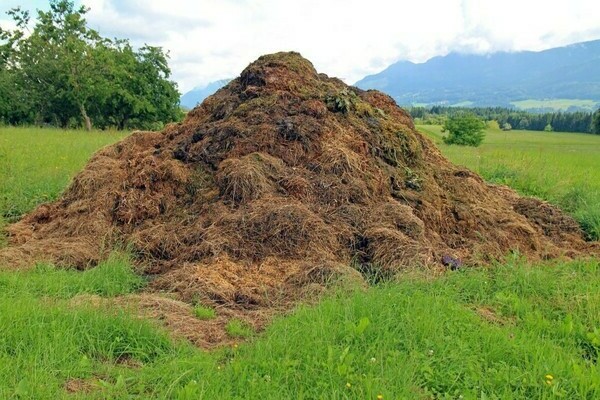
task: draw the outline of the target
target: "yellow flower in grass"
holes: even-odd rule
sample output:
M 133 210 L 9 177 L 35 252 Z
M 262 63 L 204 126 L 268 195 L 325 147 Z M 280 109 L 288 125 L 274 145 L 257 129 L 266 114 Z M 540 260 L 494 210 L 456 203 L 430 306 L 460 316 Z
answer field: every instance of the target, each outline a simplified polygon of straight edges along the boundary
M 555 378 L 550 374 L 546 374 L 548 375 L 545 375 L 546 380 L 549 380 L 551 381 Z
M 377 400 L 382 400 L 383 399 L 383 395 L 382 394 L 378 394 L 377 396 Z
M 352 386 L 350 382 L 347 382 L 346 385 L 347 388 L 350 388 Z

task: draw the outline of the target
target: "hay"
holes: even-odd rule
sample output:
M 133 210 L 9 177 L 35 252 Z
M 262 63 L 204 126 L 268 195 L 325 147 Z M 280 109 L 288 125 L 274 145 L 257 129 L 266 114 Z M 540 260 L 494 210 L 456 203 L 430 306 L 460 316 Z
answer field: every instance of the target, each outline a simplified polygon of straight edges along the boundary
M 246 203 L 252 200 L 257 199 L 269 193 L 273 193 L 275 189 L 274 181 L 278 180 L 280 171 L 284 168 L 282 161 L 266 154 L 256 153 L 252 153 L 243 157 L 226 159 L 219 165 L 219 169 L 216 175 L 216 180 L 220 190 L 221 197 L 225 200 L 230 199 L 236 203 Z
M 444 269 L 443 256 L 459 259 L 465 267 L 502 256 L 514 249 L 533 260 L 557 256 L 576 256 L 599 252 L 600 245 L 585 242 L 577 223 L 557 209 L 541 201 L 521 198 L 511 189 L 486 184 L 478 175 L 449 163 L 429 140 L 417 132 L 409 115 L 383 93 L 360 90 L 316 72 L 311 63 L 296 53 L 279 53 L 260 57 L 231 82 L 189 113 L 184 123 L 168 125 L 162 132 L 136 132 L 121 142 L 98 151 L 57 202 L 41 206 L 7 229 L 9 246 L 0 251 L 0 264 L 16 266 L 43 260 L 78 268 L 94 266 L 115 245 L 129 244 L 143 271 L 155 277 L 149 291 L 170 293 L 178 301 L 200 300 L 250 322 L 287 308 L 308 293 L 318 293 L 333 280 L 360 281 L 358 273 L 349 267 L 353 261 L 360 271 L 377 268 L 387 274 L 410 268 Z M 163 305 L 148 306 L 160 315 Z M 193 324 L 184 318 L 177 325 Z M 225 340 L 222 331 L 216 340 Z

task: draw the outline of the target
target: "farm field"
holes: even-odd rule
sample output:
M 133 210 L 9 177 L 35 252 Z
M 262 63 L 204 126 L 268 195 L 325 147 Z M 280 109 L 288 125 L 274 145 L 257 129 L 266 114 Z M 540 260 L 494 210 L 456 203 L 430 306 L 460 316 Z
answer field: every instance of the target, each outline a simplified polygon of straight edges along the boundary
M 300 306 L 290 314 L 276 319 L 264 332 L 229 329 L 237 344 L 208 352 L 171 337 L 154 321 L 131 317 L 127 310 L 117 305 L 119 299 L 139 291 L 147 283 L 136 274 L 127 254 L 115 252 L 106 262 L 88 271 L 66 271 L 42 264 L 29 271 L 0 270 L 0 398 L 37 399 L 73 398 L 122 399 L 126 398 L 225 399 L 283 398 L 372 399 L 422 398 L 475 399 L 534 398 L 573 398 L 592 399 L 600 397 L 600 373 L 596 367 L 600 349 L 600 264 L 598 260 L 552 261 L 532 266 L 515 253 L 487 268 L 461 270 L 434 279 L 418 272 L 410 272 L 395 280 L 367 288 L 341 291 L 334 288 L 317 304 Z M 600 136 L 525 132 L 490 132 L 482 147 L 476 149 L 442 146 L 440 127 L 422 126 L 421 130 L 435 140 L 449 159 L 475 170 L 492 182 L 508 184 L 525 194 L 534 195 L 562 205 L 579 220 L 592 238 L 600 232 L 600 171 L 597 167 L 600 154 Z M 0 127 L 0 214 L 10 221 L 42 202 L 54 199 L 95 150 L 124 136 L 117 133 L 47 131 Z M 199 319 L 210 315 L 209 311 L 198 314 Z
M 595 100 L 561 99 L 538 100 L 530 99 L 528 100 L 514 101 L 510 103 L 520 109 L 536 109 L 545 108 L 552 109 L 556 111 L 564 111 L 571 107 L 578 107 L 592 111 L 596 109 L 598 104 Z
M 127 134 L 120 132 L 85 132 L 53 129 L 3 127 L 0 131 L 0 216 L 11 221 L 41 203 L 54 200 L 62 191 L 74 174 L 83 167 L 91 155 L 100 148 L 123 138 Z

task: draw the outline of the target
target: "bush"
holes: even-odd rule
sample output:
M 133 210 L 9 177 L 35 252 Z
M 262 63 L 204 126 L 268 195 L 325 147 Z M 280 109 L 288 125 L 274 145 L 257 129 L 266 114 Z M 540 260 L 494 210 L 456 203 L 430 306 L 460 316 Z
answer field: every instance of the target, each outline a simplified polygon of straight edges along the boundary
M 465 113 L 448 118 L 443 127 L 442 132 L 448 132 L 449 134 L 443 139 L 446 144 L 452 144 L 477 147 L 481 144 L 485 136 L 484 130 L 485 124 L 483 121 L 473 114 Z
M 499 124 L 497 120 L 489 120 L 491 121 L 487 121 L 486 125 L 488 129 L 495 130 L 499 130 L 501 129 Z

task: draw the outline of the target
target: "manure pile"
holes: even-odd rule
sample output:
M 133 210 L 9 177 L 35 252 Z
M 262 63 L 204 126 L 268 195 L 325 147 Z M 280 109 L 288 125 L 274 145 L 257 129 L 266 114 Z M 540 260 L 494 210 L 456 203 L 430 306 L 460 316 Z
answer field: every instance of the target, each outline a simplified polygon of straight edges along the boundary
M 531 259 L 578 255 L 593 248 L 584 240 L 578 224 L 553 206 L 534 199 L 520 197 L 508 188 L 486 184 L 479 176 L 446 160 L 431 142 L 416 131 L 410 116 L 386 95 L 376 91 L 363 91 L 316 72 L 311 63 L 296 53 L 279 53 L 260 57 L 237 78 L 190 112 L 183 123 L 171 125 L 161 132 L 139 132 L 96 153 L 57 202 L 42 205 L 8 229 L 10 246 L 0 251 L 0 264 L 29 265 L 38 260 L 79 268 L 93 266 L 117 245 L 129 244 L 144 273 L 152 277 L 149 291 L 172 292 L 177 299 L 188 302 L 195 299 L 231 310 L 264 310 L 289 302 L 337 277 L 362 278 L 356 270 L 387 274 L 416 267 L 443 268 L 442 259 L 458 259 L 467 264 L 481 263 L 517 250 Z

